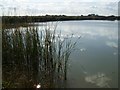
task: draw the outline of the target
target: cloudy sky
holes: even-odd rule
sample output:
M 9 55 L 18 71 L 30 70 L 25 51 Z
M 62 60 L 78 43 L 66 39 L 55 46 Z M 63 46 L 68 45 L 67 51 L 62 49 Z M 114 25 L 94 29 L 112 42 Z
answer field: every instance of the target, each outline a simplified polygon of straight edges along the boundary
M 95 13 L 93 14 L 106 15 L 118 15 L 118 3 L 120 0 L 75 0 L 77 1 L 73 0 L 0 0 L 0 15 L 47 15 L 45 14 L 55 15 L 55 14 L 57 15 L 61 14 L 68 15 L 86 15 L 91 14 Z

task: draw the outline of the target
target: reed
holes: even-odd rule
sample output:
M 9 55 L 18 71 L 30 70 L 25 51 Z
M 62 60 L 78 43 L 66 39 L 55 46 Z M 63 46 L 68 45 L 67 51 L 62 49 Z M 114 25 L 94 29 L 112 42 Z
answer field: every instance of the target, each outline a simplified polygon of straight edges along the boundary
M 3 63 L 2 61 L 3 69 L 3 87 L 8 88 L 22 88 L 20 87 L 27 88 L 34 88 L 34 84 L 41 83 L 41 86 L 44 88 L 48 88 L 63 87 L 61 83 L 63 83 L 66 79 L 67 81 L 67 70 L 68 66 L 67 66 L 71 52 L 74 48 L 77 42 L 78 41 L 73 42 L 71 41 L 72 37 L 71 35 L 71 38 L 64 38 L 62 41 L 61 33 L 57 34 L 56 35 L 56 30 L 57 24 L 55 25 L 49 25 L 43 26 L 44 28 L 39 29 L 38 27 L 34 27 L 34 26 L 24 28 L 6 29 L 2 30 L 2 47 L 3 51 L 2 55 Z

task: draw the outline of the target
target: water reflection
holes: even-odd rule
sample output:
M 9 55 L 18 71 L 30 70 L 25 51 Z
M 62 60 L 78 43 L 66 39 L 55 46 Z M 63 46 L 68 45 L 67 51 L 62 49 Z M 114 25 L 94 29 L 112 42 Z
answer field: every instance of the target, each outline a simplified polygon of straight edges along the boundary
M 117 59 L 118 51 L 118 25 L 117 23 L 119 22 L 103 21 L 67 21 L 60 23 L 60 24 L 57 29 L 62 31 L 62 35 L 69 35 L 74 34 L 74 37 L 82 36 L 80 42 L 77 47 L 77 51 L 74 53 L 72 55 L 70 64 L 72 65 L 69 72 L 70 73 L 69 78 L 73 78 L 74 79 L 69 82 L 74 82 L 74 84 L 72 84 L 72 87 L 80 87 L 81 85 L 79 78 L 77 77 L 81 75 L 81 74 L 85 75 L 85 81 L 88 82 L 92 83 L 99 87 L 118 87 L 118 75 L 117 77 L 118 69 L 118 57 Z M 106 74 L 108 74 L 112 72 L 112 71 L 116 72 L 116 75 L 110 75 L 110 77 L 107 77 Z M 85 86 L 84 84 L 83 87 L 96 87 L 91 85 L 89 86 L 84 82 Z M 83 71 L 82 73 L 77 69 L 81 69 L 81 64 L 85 69 L 81 70 Z M 88 75 L 90 73 L 93 75 Z M 98 73 L 98 72 L 102 72 L 103 73 Z M 95 75 L 93 74 L 96 73 Z M 79 82 L 80 84 L 78 84 Z M 74 85 L 75 84 L 77 85 Z
M 71 36 L 73 37 L 73 41 L 75 41 L 75 39 L 81 36 L 80 43 L 79 41 L 76 48 L 78 49 L 73 53 L 72 51 L 72 57 L 71 55 L 70 61 L 68 67 L 70 68 L 69 72 L 68 77 L 70 81 L 68 82 L 74 82 L 71 87 L 78 87 L 82 85 L 80 84 L 84 84 L 83 87 L 88 87 L 88 86 L 87 83 L 91 83 L 99 87 L 119 87 L 117 86 L 118 82 L 118 78 L 117 74 L 115 75 L 110 75 L 110 77 L 109 78 L 106 74 L 113 72 L 113 71 L 117 73 L 118 72 L 117 67 L 118 69 L 118 60 L 117 55 L 118 55 L 117 51 L 118 47 L 118 29 L 117 22 L 105 21 L 66 21 L 58 24 L 55 37 L 56 36 L 57 37 L 60 32 L 61 34 L 60 33 L 61 38 L 60 41 L 63 41 L 65 37 L 66 38 L 71 38 Z M 44 25 L 41 24 L 37 27 L 39 31 L 38 32 L 40 36 L 41 34 L 41 32 L 47 24 L 48 23 L 44 23 Z M 52 26 L 53 23 L 49 22 L 48 25 Z M 24 30 L 24 28 L 20 26 L 21 30 Z M 84 82 L 80 81 L 84 78 Z M 83 73 L 84 77 L 81 77 L 82 75 Z M 94 86 L 89 86 L 89 87 L 93 87 Z M 42 38 L 41 41 L 43 41 Z M 45 47 L 44 44 L 43 47 Z M 88 74 L 91 73 L 91 75 Z M 50 27 L 53 28 L 55 27 Z M 102 73 L 97 73 L 100 72 Z M 81 80 L 80 77 L 82 78 Z M 47 28 L 49 28 L 48 26 Z M 43 34 L 44 36 L 44 33 Z M 95 73 L 97 74 L 94 74 Z
M 93 37 L 95 38 L 100 37 L 104 37 L 110 40 L 118 40 L 118 27 L 117 22 L 106 22 L 104 21 L 100 23 L 101 22 L 95 21 L 91 21 L 93 22 L 87 21 L 71 21 L 67 22 L 63 22 L 59 24 L 61 25 L 57 27 L 61 30 L 62 30 L 62 33 L 66 35 L 66 34 L 70 34 L 72 33 L 76 35 L 74 36 L 78 36 L 80 35 L 84 37 L 84 36 L 86 37 L 93 38 Z
M 118 49 L 116 48 L 118 48 L 118 44 L 114 42 L 108 41 L 107 40 L 106 45 L 110 47 Z
M 81 48 L 80 51 L 83 52 L 87 50 L 85 48 Z
M 96 85 L 100 87 L 111 87 L 109 86 L 109 82 L 111 79 L 110 78 L 105 75 L 107 74 L 101 73 L 97 73 L 97 74 L 85 77 L 85 81 Z

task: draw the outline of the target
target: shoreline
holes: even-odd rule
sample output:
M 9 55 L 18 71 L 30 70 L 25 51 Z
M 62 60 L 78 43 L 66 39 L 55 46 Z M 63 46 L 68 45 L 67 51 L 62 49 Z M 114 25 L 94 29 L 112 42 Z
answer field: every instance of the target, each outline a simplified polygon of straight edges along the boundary
M 28 23 L 43 22 L 58 21 L 66 21 L 81 20 L 96 20 L 111 21 L 117 21 L 115 20 L 119 21 L 120 20 L 120 16 L 72 16 L 58 15 L 48 15 L 44 16 L 2 16 L 2 23 L 5 24 L 15 24 L 24 23 Z

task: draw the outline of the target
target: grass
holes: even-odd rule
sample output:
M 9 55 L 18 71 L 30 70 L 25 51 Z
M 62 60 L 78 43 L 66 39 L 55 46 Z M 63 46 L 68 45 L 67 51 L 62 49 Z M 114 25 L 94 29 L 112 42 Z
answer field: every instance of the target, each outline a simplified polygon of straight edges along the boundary
M 69 57 L 71 53 L 71 50 L 73 50 L 77 42 L 78 41 L 73 42 L 71 41 L 72 37 L 71 35 L 71 38 L 64 38 L 62 41 L 61 33 L 57 34 L 56 33 L 57 24 L 55 25 L 47 25 L 42 28 L 41 29 L 36 26 L 27 27 L 23 28 L 7 29 L 2 30 L 2 46 L 3 52 L 2 51 L 2 56 L 3 80 L 3 87 L 6 88 L 35 88 L 34 85 L 40 83 L 43 89 L 44 88 L 51 88 L 64 87 L 64 83 L 66 79 L 67 81 L 67 73 Z

